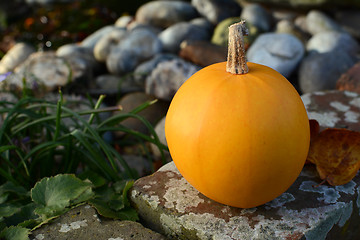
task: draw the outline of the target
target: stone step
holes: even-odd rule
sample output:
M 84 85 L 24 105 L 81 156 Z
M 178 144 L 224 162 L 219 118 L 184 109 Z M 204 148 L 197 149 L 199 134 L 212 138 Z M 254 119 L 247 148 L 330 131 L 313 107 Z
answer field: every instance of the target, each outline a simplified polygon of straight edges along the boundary
M 101 219 L 94 208 L 88 205 L 83 205 L 69 211 L 49 224 L 47 224 L 38 229 L 34 230 L 30 236 L 30 240 L 93 240 L 140 240 L 144 239 L 155 240 L 165 240 L 166 238 L 160 234 L 144 227 L 139 223 L 131 221 L 122 221 Z
M 314 166 L 306 165 L 301 174 L 289 190 L 274 200 L 256 208 L 246 209 L 231 207 L 212 201 L 193 188 L 181 175 L 176 168 L 175 164 L 171 162 L 164 166 L 152 175 L 140 179 L 136 181 L 130 193 L 132 204 L 137 210 L 145 226 L 166 235 L 169 239 L 213 239 L 224 240 L 239 239 L 243 240 L 254 239 L 278 239 L 291 240 L 304 239 L 311 240 L 334 239 L 360 239 L 360 230 L 359 226 L 360 218 L 360 173 L 348 184 L 334 187 L 326 185 L 318 185 L 321 181 L 317 174 Z

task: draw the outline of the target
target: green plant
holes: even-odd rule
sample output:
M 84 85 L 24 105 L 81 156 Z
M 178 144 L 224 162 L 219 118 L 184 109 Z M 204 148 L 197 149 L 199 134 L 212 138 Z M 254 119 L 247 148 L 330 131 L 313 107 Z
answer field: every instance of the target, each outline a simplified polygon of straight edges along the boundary
M 131 208 L 127 198 L 127 193 L 137 175 L 128 165 L 119 152 L 115 148 L 113 142 L 105 140 L 105 135 L 113 131 L 121 131 L 132 136 L 142 146 L 146 146 L 147 142 L 155 144 L 162 152 L 167 149 L 159 140 L 151 124 L 137 113 L 157 101 L 147 102 L 128 113 L 120 113 L 102 120 L 100 114 L 121 110 L 121 106 L 101 107 L 105 96 L 101 95 L 96 103 L 88 101 L 89 108 L 81 111 L 75 111 L 67 107 L 70 102 L 64 100 L 61 91 L 59 91 L 59 101 L 53 102 L 24 95 L 17 101 L 0 101 L 0 237 L 7 239 L 26 239 L 31 230 L 40 226 L 72 208 L 85 203 L 91 204 L 103 216 L 118 219 L 138 220 L 135 210 Z M 123 126 L 121 122 L 128 118 L 136 118 L 148 127 L 150 134 L 146 135 Z

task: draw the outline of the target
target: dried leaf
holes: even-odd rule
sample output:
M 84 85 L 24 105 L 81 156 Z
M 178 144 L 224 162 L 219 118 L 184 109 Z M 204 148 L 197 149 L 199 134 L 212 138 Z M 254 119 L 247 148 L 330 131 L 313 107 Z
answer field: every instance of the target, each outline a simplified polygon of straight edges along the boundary
M 320 131 L 320 126 L 317 120 L 313 119 L 311 119 L 309 120 L 310 130 L 310 141 L 314 140 L 316 138 Z M 314 164 L 316 163 L 314 162 L 312 162 L 312 158 L 307 158 L 306 163 L 307 164 L 311 163 Z
M 321 179 L 325 180 L 332 186 L 347 184 L 357 173 L 360 168 L 360 132 L 357 132 L 345 129 L 341 129 L 329 128 L 322 131 L 315 137 L 311 141 L 308 158 L 307 160 L 316 164 L 316 167 Z
M 320 126 L 317 120 L 313 119 L 311 119 L 309 120 L 310 130 L 310 136 L 311 140 L 316 138 L 317 136 L 320 132 Z

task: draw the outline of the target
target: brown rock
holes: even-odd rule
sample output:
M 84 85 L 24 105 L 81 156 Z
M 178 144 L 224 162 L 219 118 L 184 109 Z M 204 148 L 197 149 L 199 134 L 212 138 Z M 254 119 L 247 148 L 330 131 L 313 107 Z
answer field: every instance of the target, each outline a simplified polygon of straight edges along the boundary
M 353 91 L 354 92 L 360 93 L 360 62 L 359 62 L 352 67 L 345 73 L 341 75 L 336 84 L 336 89 L 341 90 Z
M 123 107 L 123 112 L 116 112 L 115 114 L 127 113 L 138 107 L 148 101 L 152 101 L 156 99 L 155 97 L 141 92 L 133 92 L 135 93 L 130 93 L 121 98 L 118 104 Z M 150 122 L 153 126 L 165 116 L 168 107 L 168 103 L 164 101 L 159 100 L 137 114 L 143 117 Z M 138 131 L 144 133 L 149 133 L 147 128 L 139 119 L 133 118 L 128 118 L 121 122 L 121 124 L 133 130 Z
M 203 41 L 185 41 L 181 43 L 181 49 L 179 53 L 180 57 L 181 57 L 196 64 L 204 67 L 216 63 L 226 61 L 227 53 L 227 48 L 219 46 L 209 42 Z

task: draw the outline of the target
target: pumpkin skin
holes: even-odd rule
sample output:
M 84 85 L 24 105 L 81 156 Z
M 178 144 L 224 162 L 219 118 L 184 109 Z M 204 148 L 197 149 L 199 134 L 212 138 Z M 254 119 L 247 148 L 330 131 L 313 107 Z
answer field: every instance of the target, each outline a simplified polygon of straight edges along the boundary
M 249 208 L 261 205 L 276 198 L 288 189 L 299 175 L 304 165 L 309 150 L 310 138 L 309 120 L 304 106 L 300 97 L 289 81 L 274 69 L 258 64 L 248 62 L 249 73 L 239 75 L 226 72 L 226 61 L 208 66 L 197 72 L 182 85 L 175 95 L 168 110 L 165 123 L 165 134 L 171 156 L 178 170 L 189 183 L 200 192 L 209 198 L 227 205 L 243 208 Z

